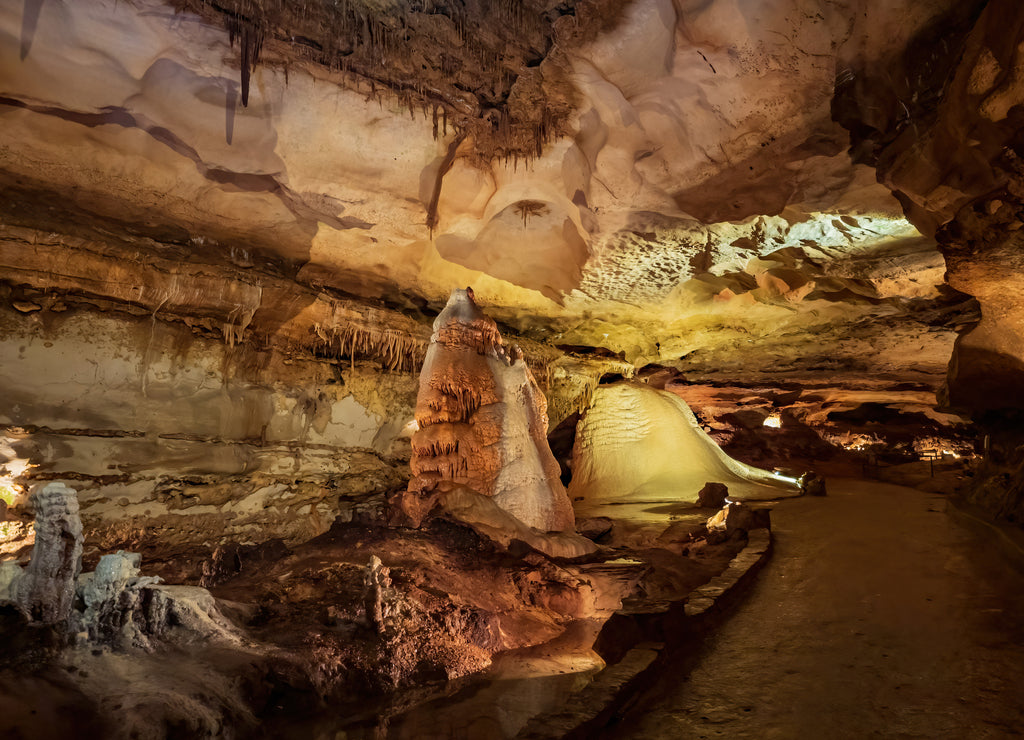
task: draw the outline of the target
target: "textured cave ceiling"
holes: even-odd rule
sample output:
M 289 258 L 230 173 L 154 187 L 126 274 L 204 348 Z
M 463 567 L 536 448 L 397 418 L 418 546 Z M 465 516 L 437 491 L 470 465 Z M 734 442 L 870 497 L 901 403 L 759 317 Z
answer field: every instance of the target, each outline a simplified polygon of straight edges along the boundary
M 193 326 L 219 327 L 229 343 L 244 338 L 282 346 L 342 325 L 352 336 L 382 328 L 415 345 L 453 287 L 472 285 L 487 312 L 529 340 L 677 368 L 696 377 L 886 379 L 938 390 L 952 355 L 953 402 L 984 408 L 978 381 L 1012 388 L 1024 357 L 1024 320 L 1019 233 L 1024 174 L 1022 12 L 1011 0 L 632 0 L 502 0 L 345 0 L 131 0 L 27 0 L 0 6 L 0 272 L 12 302 L 48 310 L 57 302 L 175 315 Z

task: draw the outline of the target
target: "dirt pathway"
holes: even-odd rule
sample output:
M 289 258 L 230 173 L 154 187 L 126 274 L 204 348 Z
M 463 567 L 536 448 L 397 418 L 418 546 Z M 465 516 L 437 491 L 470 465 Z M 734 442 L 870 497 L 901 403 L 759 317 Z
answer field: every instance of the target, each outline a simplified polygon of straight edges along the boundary
M 1003 738 L 1024 736 L 1024 575 L 1012 569 L 992 547 L 945 515 L 945 498 L 897 486 L 863 481 L 831 481 L 828 498 L 782 501 L 773 512 L 775 554 L 748 598 L 707 643 L 690 676 L 666 675 L 606 737 L 625 738 L 738 738 L 817 740 L 848 738 Z

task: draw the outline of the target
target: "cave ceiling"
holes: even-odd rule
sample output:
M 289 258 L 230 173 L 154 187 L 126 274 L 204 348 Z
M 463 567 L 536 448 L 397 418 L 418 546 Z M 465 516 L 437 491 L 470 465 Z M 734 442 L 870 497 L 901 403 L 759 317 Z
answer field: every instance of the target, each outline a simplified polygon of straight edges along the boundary
M 454 287 L 471 285 L 488 313 L 529 340 L 707 375 L 848 374 L 940 385 L 958 336 L 979 321 L 979 304 L 996 306 L 976 344 L 1012 355 L 1020 349 L 1012 269 L 1020 266 L 1017 248 L 1001 244 L 982 265 L 962 234 L 983 233 L 992 220 L 1019 225 L 1015 195 L 991 196 L 1019 178 L 1020 22 L 998 22 L 1022 14 L 1007 2 L 838 0 L 501 0 L 259 0 L 27 0 L 0 6 L 0 272 L 14 301 L 42 308 L 46 290 L 104 310 L 116 304 L 230 325 L 230 342 L 252 330 L 270 343 L 324 327 L 325 301 L 367 304 L 395 318 L 379 320 L 422 343 L 426 325 Z M 962 219 L 966 205 L 981 215 Z

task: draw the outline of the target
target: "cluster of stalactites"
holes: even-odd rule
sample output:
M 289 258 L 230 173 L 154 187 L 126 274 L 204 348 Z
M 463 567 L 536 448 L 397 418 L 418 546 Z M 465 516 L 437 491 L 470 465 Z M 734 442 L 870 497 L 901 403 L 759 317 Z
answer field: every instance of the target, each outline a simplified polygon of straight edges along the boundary
M 447 481 L 482 488 L 486 477 L 480 472 L 496 467 L 496 459 L 492 461 L 493 451 L 481 446 L 499 433 L 496 429 L 491 433 L 486 424 L 477 424 L 475 418 L 485 401 L 484 389 L 465 374 L 459 381 L 449 377 L 431 378 L 425 390 L 421 384 L 421 397 L 416 410 L 416 417 L 419 428 L 412 440 L 412 457 L 410 463 L 414 477 L 410 483 L 410 490 L 421 492 L 433 490 L 440 481 Z
M 366 329 L 354 326 L 326 326 L 316 323 L 312 329 L 319 339 L 318 351 L 322 355 L 338 360 L 346 359 L 354 365 L 357 356 L 380 361 L 388 370 L 412 372 L 422 361 L 425 351 L 424 342 L 403 332 L 384 329 Z
M 439 424 L 456 424 L 468 422 L 482 404 L 482 397 L 478 390 L 470 386 L 459 385 L 447 379 L 443 379 L 431 387 L 437 391 L 417 412 L 417 423 L 421 430 Z
M 447 136 L 450 127 L 460 136 L 471 135 L 482 153 L 516 163 L 541 156 L 544 145 L 551 140 L 567 110 L 554 111 L 544 102 L 537 111 L 512 109 L 508 102 L 523 63 L 536 64 L 531 48 L 551 50 L 554 39 L 554 21 L 563 14 L 575 17 L 575 1 L 564 3 L 558 11 L 544 12 L 543 4 L 522 0 L 504 0 L 467 7 L 464 3 L 437 3 L 419 13 L 405 13 L 360 0 L 331 0 L 327 2 L 289 2 L 281 0 L 173 0 L 177 6 L 209 15 L 211 10 L 222 17 L 231 45 L 238 47 L 242 105 L 248 105 L 252 73 L 264 54 L 265 43 L 276 39 L 289 41 L 293 55 L 341 71 L 347 85 L 379 101 L 384 94 L 395 98 L 415 116 L 417 109 L 432 120 L 434 136 Z M 452 81 L 451 92 L 442 90 L 429 80 L 412 79 L 404 72 L 423 62 L 410 37 L 419 32 L 416 15 L 427 15 L 446 19 L 458 40 L 459 54 L 437 50 L 434 71 Z M 458 90 L 468 89 L 482 76 L 492 81 L 494 99 L 488 110 L 468 110 Z M 521 54 L 509 54 L 508 46 L 474 30 L 481 25 L 504 29 L 511 39 L 533 39 Z

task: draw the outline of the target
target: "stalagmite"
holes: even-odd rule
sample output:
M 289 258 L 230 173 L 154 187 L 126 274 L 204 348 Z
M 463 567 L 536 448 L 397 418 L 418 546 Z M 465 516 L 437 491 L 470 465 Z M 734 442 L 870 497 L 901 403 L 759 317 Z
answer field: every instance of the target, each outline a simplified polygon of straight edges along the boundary
M 67 620 L 73 607 L 76 579 L 81 569 L 82 537 L 82 526 L 79 514 L 79 504 L 76 491 L 59 482 L 52 482 L 32 494 L 30 500 L 35 510 L 35 541 L 30 562 L 15 587 L 16 601 L 34 621 L 46 624 L 60 624 Z
M 527 525 L 546 532 L 572 529 L 575 516 L 559 477 L 559 469 L 546 440 L 547 423 L 546 402 L 517 347 L 506 351 L 494 321 L 484 315 L 475 304 L 471 288 L 454 290 L 443 312 L 438 316 L 422 370 L 416 412 L 419 429 L 412 439 L 413 453 L 411 463 L 414 476 L 399 506 L 417 525 L 434 504 L 438 490 L 461 484 L 483 495 Z

